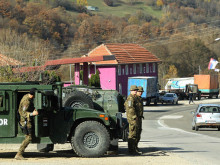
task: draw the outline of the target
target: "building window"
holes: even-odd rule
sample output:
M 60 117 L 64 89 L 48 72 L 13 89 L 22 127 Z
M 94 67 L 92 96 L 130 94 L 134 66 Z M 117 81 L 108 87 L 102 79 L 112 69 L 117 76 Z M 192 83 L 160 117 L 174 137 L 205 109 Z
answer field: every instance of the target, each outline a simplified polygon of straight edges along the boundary
M 133 73 L 136 74 L 136 64 L 133 64 Z
M 122 71 L 122 75 L 125 75 L 125 69 L 123 67 Z
M 119 83 L 119 93 L 122 94 L 122 85 L 123 84 Z
M 143 69 L 142 66 L 143 68 L 142 64 L 139 64 L 139 69 L 141 75 L 142 73 Z
M 126 65 L 125 68 L 126 75 L 128 75 L 129 74 L 128 65 Z
M 130 76 L 132 73 L 132 67 L 130 67 Z
M 149 64 L 147 62 L 146 67 L 146 73 L 149 73 Z
M 121 73 L 121 65 L 118 65 L 118 74 L 120 77 Z
M 88 78 L 91 78 L 90 69 L 90 67 L 92 66 L 88 65 Z
M 156 65 L 157 64 L 153 63 L 153 73 L 157 72 L 156 71 Z

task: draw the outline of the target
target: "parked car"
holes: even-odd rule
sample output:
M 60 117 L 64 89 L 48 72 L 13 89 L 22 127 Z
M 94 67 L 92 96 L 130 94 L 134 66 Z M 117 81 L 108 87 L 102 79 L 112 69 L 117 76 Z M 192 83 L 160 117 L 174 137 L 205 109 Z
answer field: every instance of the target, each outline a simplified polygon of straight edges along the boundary
M 192 112 L 194 116 L 193 115 L 192 124 L 192 130 L 194 130 L 198 131 L 200 127 L 201 128 L 218 128 L 219 132 L 220 130 L 220 104 L 199 104 L 195 112 Z
M 166 93 L 163 97 L 162 95 L 161 101 L 162 105 L 164 103 L 166 103 L 178 104 L 178 96 L 174 93 Z

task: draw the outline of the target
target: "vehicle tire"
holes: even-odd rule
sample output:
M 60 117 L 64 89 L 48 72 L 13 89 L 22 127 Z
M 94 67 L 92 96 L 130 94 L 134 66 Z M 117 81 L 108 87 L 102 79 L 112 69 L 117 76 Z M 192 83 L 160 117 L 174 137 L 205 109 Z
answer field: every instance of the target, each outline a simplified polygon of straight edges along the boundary
M 163 100 L 161 103 L 163 104 Z
M 199 92 L 198 95 L 198 100 L 201 100 L 201 92 Z
M 216 99 L 218 99 L 218 95 L 216 95 Z
M 79 91 L 75 91 L 73 92 L 72 92 L 66 95 L 63 99 L 63 106 L 66 107 L 83 108 L 83 107 L 85 108 L 89 108 L 94 109 L 93 101 L 92 101 L 91 97 L 84 93 L 84 92 Z
M 174 100 L 173 99 L 172 104 L 174 104 Z
M 178 99 L 176 102 L 177 106 L 178 104 Z
M 157 104 L 157 100 L 155 98 L 154 103 L 155 107 Z
M 220 131 L 220 127 L 218 127 L 218 131 Z
M 54 144 L 37 144 L 37 149 L 39 152 L 43 152 L 48 153 L 49 151 L 53 151 L 54 147 Z
M 195 130 L 195 126 L 192 126 L 192 130 Z
M 198 131 L 199 129 L 199 127 L 197 126 L 195 126 L 195 130 Z
M 71 138 L 71 144 L 73 149 L 78 156 L 83 157 L 99 157 L 103 155 L 108 150 L 110 143 L 110 136 L 108 131 L 104 125 L 99 122 L 95 121 L 86 121 L 84 122 L 83 122 L 77 126 Z

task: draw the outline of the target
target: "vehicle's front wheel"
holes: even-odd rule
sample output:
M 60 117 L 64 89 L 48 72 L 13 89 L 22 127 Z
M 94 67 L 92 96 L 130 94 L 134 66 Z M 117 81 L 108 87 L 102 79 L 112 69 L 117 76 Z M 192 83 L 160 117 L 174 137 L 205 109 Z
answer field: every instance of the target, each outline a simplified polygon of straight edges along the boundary
M 73 149 L 78 156 L 85 157 L 99 157 L 103 155 L 107 151 L 110 144 L 110 136 L 108 131 L 104 125 L 99 122 L 95 121 L 85 121 L 77 126 L 74 133 L 73 134 L 71 140 L 71 144 Z
M 195 126 L 192 126 L 192 130 L 195 130 Z

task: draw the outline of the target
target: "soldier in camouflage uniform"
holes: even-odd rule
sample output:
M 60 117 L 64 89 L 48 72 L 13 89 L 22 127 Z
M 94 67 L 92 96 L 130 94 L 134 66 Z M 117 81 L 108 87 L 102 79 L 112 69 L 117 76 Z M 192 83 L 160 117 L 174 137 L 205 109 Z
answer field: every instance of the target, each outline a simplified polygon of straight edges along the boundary
M 128 145 L 128 149 L 129 153 L 134 155 L 139 154 L 136 149 L 135 147 L 137 139 L 137 124 L 139 119 L 139 115 L 137 107 L 137 100 L 136 95 L 137 91 L 137 87 L 136 85 L 132 85 L 130 88 L 131 93 L 128 97 L 125 103 L 126 112 L 127 116 L 127 119 L 129 124 L 129 128 Z
M 142 119 L 144 118 L 143 115 L 143 100 L 141 96 L 142 96 L 143 92 L 144 92 L 143 87 L 139 86 L 138 85 L 138 90 L 136 96 L 137 94 L 137 105 L 139 116 L 138 114 L 139 118 L 139 119 L 137 123 L 137 139 L 135 147 L 138 152 L 139 152 L 138 145 L 139 142 L 141 137 L 142 127 Z
M 21 100 L 19 107 L 20 123 L 19 123 L 22 129 L 23 133 L 26 133 L 25 138 L 20 147 L 18 152 L 15 157 L 15 159 L 20 160 L 24 160 L 23 154 L 27 146 L 28 146 L 32 139 L 32 117 L 38 115 L 38 113 L 34 107 L 33 101 L 35 94 L 35 88 L 32 88 L 28 94 L 24 95 L 22 99 Z

